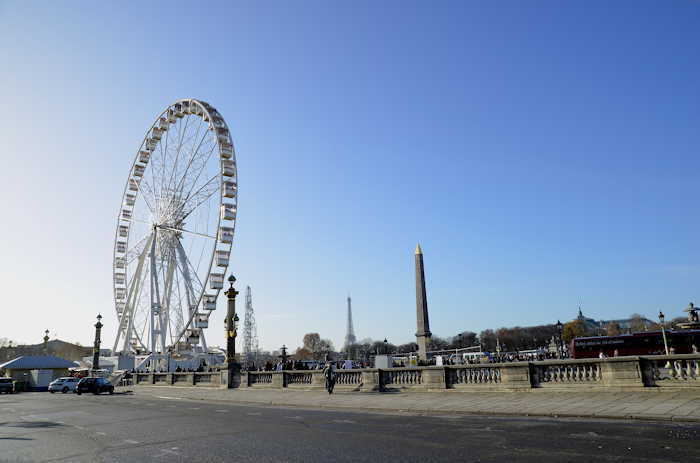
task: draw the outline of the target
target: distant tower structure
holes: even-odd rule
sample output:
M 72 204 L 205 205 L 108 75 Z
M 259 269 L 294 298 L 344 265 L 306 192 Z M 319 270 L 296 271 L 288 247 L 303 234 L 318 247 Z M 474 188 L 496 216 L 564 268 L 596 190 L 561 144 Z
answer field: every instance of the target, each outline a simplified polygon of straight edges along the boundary
M 257 329 L 252 302 L 252 295 L 250 286 L 246 286 L 245 303 L 245 308 L 243 342 L 243 353 L 242 357 L 244 368 L 248 369 L 254 365 L 258 366 L 259 343 L 258 342 Z
M 348 294 L 347 301 L 347 326 L 345 340 L 344 345 L 344 349 L 346 352 L 351 345 L 356 343 L 356 337 L 354 331 L 352 317 L 351 298 Z
M 418 243 L 415 251 L 416 295 L 417 330 L 416 335 L 420 360 L 427 361 L 427 344 L 431 336 L 429 325 L 424 269 L 422 249 Z

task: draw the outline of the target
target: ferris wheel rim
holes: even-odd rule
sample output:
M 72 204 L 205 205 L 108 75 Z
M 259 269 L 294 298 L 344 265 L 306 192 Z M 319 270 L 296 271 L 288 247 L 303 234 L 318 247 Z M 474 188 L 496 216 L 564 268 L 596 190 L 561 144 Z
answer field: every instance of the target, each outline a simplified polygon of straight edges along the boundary
M 123 302 L 124 297 L 118 297 L 118 291 L 123 286 L 117 284 L 117 273 L 123 276 L 124 296 L 129 288 L 128 269 L 129 262 L 127 260 L 131 238 L 131 226 L 132 220 L 123 218 L 123 212 L 127 203 L 127 196 L 130 190 L 130 185 L 135 176 L 136 167 L 139 162 L 139 157 L 153 137 L 154 129 L 158 129 L 165 117 L 171 120 L 171 115 L 174 108 L 186 108 L 185 113 L 188 117 L 193 114 L 200 117 L 203 122 L 208 122 L 202 141 L 207 134 L 207 130 L 213 131 L 216 143 L 214 147 L 218 156 L 218 184 L 218 209 L 221 213 L 216 221 L 216 236 L 207 235 L 182 229 L 178 230 L 160 225 L 154 225 L 154 231 L 149 235 L 144 235 L 134 247 L 134 250 L 147 236 L 150 245 L 155 246 L 158 227 L 176 232 L 192 233 L 211 240 L 209 258 L 205 261 L 206 277 L 199 281 L 199 275 L 194 275 L 201 286 L 201 290 L 196 298 L 196 302 L 188 307 L 190 311 L 189 316 L 175 337 L 171 336 L 168 348 L 176 347 L 194 323 L 195 318 L 205 315 L 207 322 L 206 327 L 194 328 L 203 334 L 208 325 L 208 320 L 211 315 L 211 310 L 206 310 L 203 305 L 203 298 L 211 296 L 216 300 L 223 287 L 212 287 L 211 282 L 215 269 L 225 274 L 230 264 L 233 242 L 233 237 L 237 220 L 238 194 L 238 178 L 235 149 L 232 136 L 224 119 L 215 108 L 202 100 L 191 98 L 177 100 L 166 107 L 161 113 L 157 115 L 153 123 L 147 130 L 132 161 L 122 194 L 117 216 L 113 250 L 113 293 L 115 304 L 115 310 L 119 323 L 118 337 L 121 333 L 126 305 L 129 301 Z M 154 212 L 141 188 L 140 180 L 135 182 L 137 186 L 136 192 L 131 199 L 132 212 L 140 195 L 152 214 Z M 232 222 L 225 222 L 223 213 L 224 205 L 233 206 L 234 214 Z M 226 252 L 226 265 L 214 265 L 217 252 Z M 228 196 L 224 193 L 226 181 L 235 185 L 232 196 Z M 221 233 L 223 228 L 230 229 L 230 237 L 228 242 L 221 241 Z M 231 161 L 232 173 L 227 177 L 224 173 L 224 165 L 226 161 Z M 192 265 L 186 255 L 181 242 L 177 241 L 181 252 L 184 256 L 184 264 Z M 134 333 L 139 343 L 147 352 L 149 348 L 136 331 Z M 123 272 L 118 272 L 117 261 L 118 257 L 124 259 Z M 230 153 L 226 157 L 224 153 L 224 139 L 227 143 Z M 135 316 L 133 307 L 128 323 L 133 325 Z M 145 149 L 151 154 L 155 152 L 155 146 L 160 145 L 160 137 L 157 143 L 150 149 Z M 122 233 L 121 225 L 127 221 L 126 236 Z M 193 212 L 199 207 L 201 203 L 196 205 L 185 217 Z M 125 332 L 125 346 L 130 342 Z M 145 248 L 141 253 L 140 259 L 144 260 Z M 173 264 L 177 269 L 177 256 Z M 199 147 L 191 154 L 196 155 Z M 124 244 L 123 249 L 119 248 L 119 244 Z M 167 348 L 163 342 L 162 349 Z M 183 204 L 187 204 L 188 196 Z M 197 269 L 202 262 L 201 257 Z M 200 189 L 209 184 L 210 180 Z M 229 227 L 223 227 L 224 222 Z M 119 239 L 126 237 L 125 241 Z M 185 180 L 184 174 L 181 181 Z M 115 350 L 118 343 L 117 337 Z M 199 174 L 204 170 L 203 166 Z M 182 114 L 178 118 L 183 118 Z

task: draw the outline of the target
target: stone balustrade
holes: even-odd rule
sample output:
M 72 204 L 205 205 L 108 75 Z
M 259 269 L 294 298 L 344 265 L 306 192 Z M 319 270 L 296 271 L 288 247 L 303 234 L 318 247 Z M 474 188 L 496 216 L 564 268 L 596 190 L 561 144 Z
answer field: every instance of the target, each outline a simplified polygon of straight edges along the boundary
M 700 387 L 700 356 L 692 354 L 681 355 L 645 357 L 642 362 L 642 366 L 644 373 L 645 383 L 659 387 Z
M 133 377 L 133 385 L 185 386 L 220 387 L 222 384 L 220 372 L 176 372 L 174 373 L 136 373 Z
M 624 357 L 602 359 L 556 360 L 529 362 L 379 369 L 335 370 L 336 390 L 357 391 L 427 391 L 442 390 L 471 391 L 490 390 L 495 391 L 544 389 L 557 390 L 588 390 L 617 389 L 700 387 L 700 353 L 683 355 Z M 240 372 L 240 387 L 312 390 L 324 389 L 324 378 L 321 370 L 294 370 L 296 371 Z M 198 372 L 194 373 L 138 373 L 134 375 L 134 384 L 158 385 L 226 387 L 226 383 L 221 379 L 225 372 Z

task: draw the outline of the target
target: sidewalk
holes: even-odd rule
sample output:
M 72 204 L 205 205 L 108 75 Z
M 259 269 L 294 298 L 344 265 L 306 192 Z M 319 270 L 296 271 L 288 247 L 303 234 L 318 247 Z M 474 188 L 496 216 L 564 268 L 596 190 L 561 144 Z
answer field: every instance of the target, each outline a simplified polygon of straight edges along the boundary
M 374 393 L 348 392 L 336 392 L 330 396 L 324 391 L 267 390 L 259 389 L 226 389 L 156 386 L 134 386 L 119 389 L 134 391 L 136 396 L 150 396 L 233 403 L 312 408 L 345 409 L 372 411 L 448 414 L 474 414 L 567 417 L 588 417 L 618 419 L 663 420 L 700 422 L 700 391 L 685 390 L 671 391 L 599 392 L 594 393 L 537 391 L 525 392 L 446 392 Z

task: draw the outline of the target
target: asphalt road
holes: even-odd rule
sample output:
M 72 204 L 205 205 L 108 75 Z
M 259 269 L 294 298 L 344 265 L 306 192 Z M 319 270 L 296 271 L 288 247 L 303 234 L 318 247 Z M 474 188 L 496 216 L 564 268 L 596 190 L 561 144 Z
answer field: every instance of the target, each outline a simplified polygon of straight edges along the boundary
M 608 461 L 635 462 L 683 462 L 700 461 L 700 425 L 696 424 L 471 416 L 425 416 L 251 406 L 171 399 L 166 397 L 119 394 L 101 396 L 39 393 L 0 396 L 0 462 L 68 461 L 73 462 L 263 462 L 291 461 L 308 462 L 429 462 L 448 461 L 471 462 L 577 462 Z

